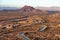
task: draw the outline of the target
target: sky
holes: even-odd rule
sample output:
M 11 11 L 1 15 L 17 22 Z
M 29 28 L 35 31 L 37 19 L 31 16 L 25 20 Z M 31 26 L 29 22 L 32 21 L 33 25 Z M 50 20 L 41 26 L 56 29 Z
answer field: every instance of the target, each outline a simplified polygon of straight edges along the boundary
M 21 7 L 25 5 L 36 7 L 38 6 L 47 7 L 54 7 L 52 6 L 60 7 L 60 0 L 0 0 L 0 6 L 11 7 Z

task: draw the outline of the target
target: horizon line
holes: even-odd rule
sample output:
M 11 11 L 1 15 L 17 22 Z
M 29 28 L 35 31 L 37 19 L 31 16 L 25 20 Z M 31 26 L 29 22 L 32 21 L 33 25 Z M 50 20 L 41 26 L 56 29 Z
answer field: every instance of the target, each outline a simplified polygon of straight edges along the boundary
M 33 6 L 29 5 L 19 6 L 4 6 L 0 5 L 0 7 L 22 7 L 26 6 L 37 7 L 60 7 L 60 6 Z

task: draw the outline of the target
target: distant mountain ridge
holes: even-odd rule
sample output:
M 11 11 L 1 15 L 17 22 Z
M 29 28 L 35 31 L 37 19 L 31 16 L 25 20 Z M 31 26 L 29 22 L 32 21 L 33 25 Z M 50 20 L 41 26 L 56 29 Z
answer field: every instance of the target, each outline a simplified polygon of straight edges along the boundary
M 47 11 L 34 8 L 34 7 L 29 6 L 25 6 L 23 7 L 18 9 L 14 8 L 17 10 L 11 10 L 13 9 L 9 10 L 11 9 L 7 10 L 9 9 L 5 9 L 1 11 L 0 12 L 2 14 L 6 13 L 7 14 L 11 14 L 9 15 L 14 14 L 12 15 L 17 14 L 21 15 L 19 14 L 24 15 L 36 15 L 34 14 L 38 15 L 42 15 L 47 14 Z
M 0 10 L 16 10 L 20 8 L 14 7 L 0 7 Z
M 60 11 L 60 7 L 36 7 L 36 9 L 40 9 L 50 11 Z
M 22 8 L 26 9 L 30 10 L 35 8 L 28 6 L 24 6 L 23 8 L 19 7 L 21 8 L 17 7 L 0 7 L 0 10 L 15 10 L 24 9 Z M 50 11 L 60 11 L 60 7 L 34 7 L 37 9 L 45 10 Z M 32 9 L 29 9 L 30 8 Z

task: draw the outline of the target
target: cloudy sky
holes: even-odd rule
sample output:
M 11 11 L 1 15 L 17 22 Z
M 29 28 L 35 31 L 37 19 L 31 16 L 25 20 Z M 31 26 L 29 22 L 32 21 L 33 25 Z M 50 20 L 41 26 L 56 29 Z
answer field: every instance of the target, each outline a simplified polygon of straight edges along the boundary
M 47 7 L 56 6 L 60 7 L 60 0 L 0 0 L 0 6 L 4 6 L 17 7 L 21 7 L 25 5 L 34 6 L 34 7 L 38 6 L 42 6 Z

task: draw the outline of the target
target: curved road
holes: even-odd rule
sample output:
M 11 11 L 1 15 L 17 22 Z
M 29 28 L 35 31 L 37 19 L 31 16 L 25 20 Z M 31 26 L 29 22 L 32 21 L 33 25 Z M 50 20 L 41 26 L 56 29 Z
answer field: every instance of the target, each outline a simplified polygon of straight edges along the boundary
M 25 36 L 23 34 L 23 32 L 21 32 L 20 31 L 19 36 L 25 40 L 30 40 Z M 44 27 L 38 30 L 39 32 L 44 31 L 47 27 L 48 26 L 44 26 Z
M 28 38 L 23 35 L 23 32 L 20 32 L 19 36 L 25 40 L 30 40 Z
M 41 29 L 37 30 L 40 32 L 43 31 L 48 27 L 44 25 Z

